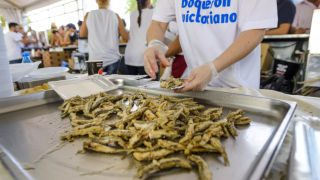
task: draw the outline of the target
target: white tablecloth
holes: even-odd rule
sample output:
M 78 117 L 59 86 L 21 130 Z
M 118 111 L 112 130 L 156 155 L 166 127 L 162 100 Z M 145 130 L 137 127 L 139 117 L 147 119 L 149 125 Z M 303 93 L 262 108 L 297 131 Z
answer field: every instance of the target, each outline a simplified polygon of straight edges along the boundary
M 298 106 L 296 111 L 294 117 L 299 116 L 316 116 L 320 117 L 320 99 L 316 98 L 300 96 L 296 96 L 288 95 L 274 91 L 268 90 L 257 90 L 249 88 L 244 88 L 246 87 L 232 89 L 230 88 L 220 88 L 208 87 L 207 90 L 211 90 L 228 92 L 256 96 L 272 98 L 277 99 L 290 101 L 294 101 L 298 103 Z M 281 180 L 286 179 L 286 175 L 289 155 L 291 147 L 292 140 L 293 134 L 293 129 L 292 125 L 291 125 L 286 136 L 277 158 L 273 166 L 269 175 L 268 180 Z M 4 168 L 0 161 L 0 179 L 6 180 L 10 180 L 12 179 L 8 173 Z

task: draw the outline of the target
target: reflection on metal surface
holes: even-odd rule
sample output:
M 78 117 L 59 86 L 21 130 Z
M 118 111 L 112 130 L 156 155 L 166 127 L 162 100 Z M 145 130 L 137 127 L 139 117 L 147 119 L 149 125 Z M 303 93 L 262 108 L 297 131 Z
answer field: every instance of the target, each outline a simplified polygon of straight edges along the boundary
M 308 34 L 287 34 L 285 35 L 266 35 L 265 34 L 264 39 L 295 39 L 299 38 L 304 39 L 304 38 L 308 38 L 311 36 Z
M 208 108 L 220 106 L 224 106 L 224 116 L 226 116 L 230 110 L 234 110 L 240 108 L 246 112 L 246 116 L 251 118 L 252 122 L 250 126 L 241 126 L 237 127 L 239 137 L 235 139 L 229 138 L 222 141 L 222 143 L 226 148 L 229 158 L 231 166 L 227 167 L 223 165 L 222 157 L 217 154 L 207 154 L 202 156 L 209 165 L 216 179 L 223 179 L 230 180 L 234 179 L 253 180 L 260 179 L 267 173 L 271 166 L 284 137 L 292 116 L 296 107 L 296 103 L 236 94 L 215 91 L 193 92 L 178 94 L 169 91 L 149 89 L 140 89 L 153 97 L 163 94 L 178 97 L 194 97 L 195 101 L 205 105 Z M 61 102 L 50 103 L 40 106 L 36 106 L 11 112 L 0 114 L 0 142 L 7 151 L 11 153 L 13 158 L 4 160 L 4 162 L 10 162 L 14 158 L 19 163 L 25 162 L 32 163 L 38 157 L 56 144 L 61 143 L 59 136 L 72 129 L 68 118 L 60 119 L 60 110 L 57 109 L 61 103 Z M 123 154 L 114 155 L 98 153 L 94 153 L 89 151 L 84 154 L 75 154 L 78 150 L 82 149 L 82 141 L 87 139 L 83 137 L 77 139 L 72 143 L 68 143 L 62 148 L 49 154 L 38 163 L 34 163 L 35 167 L 33 171 L 13 170 L 16 175 L 22 171 L 33 179 L 45 179 L 49 177 L 54 177 L 58 179 L 91 179 L 100 180 L 108 178 L 113 179 L 125 179 L 132 180 L 138 167 L 147 163 L 139 162 L 130 156 L 122 160 L 120 159 Z M 155 179 L 196 179 L 198 175 L 196 171 L 179 171 L 172 173 L 164 173 Z M 116 95 L 126 92 L 136 92 L 139 88 L 125 85 L 144 85 L 137 81 L 113 80 L 113 81 L 123 85 L 109 93 Z M 100 174 L 89 176 L 78 176 L 86 172 L 95 171 L 107 168 L 105 167 L 111 167 Z M 174 154 L 168 157 L 179 157 L 184 158 L 184 156 L 179 154 Z
M 294 137 L 289 166 L 289 180 L 320 180 L 320 123 L 320 119 L 316 117 L 300 117 L 295 120 Z

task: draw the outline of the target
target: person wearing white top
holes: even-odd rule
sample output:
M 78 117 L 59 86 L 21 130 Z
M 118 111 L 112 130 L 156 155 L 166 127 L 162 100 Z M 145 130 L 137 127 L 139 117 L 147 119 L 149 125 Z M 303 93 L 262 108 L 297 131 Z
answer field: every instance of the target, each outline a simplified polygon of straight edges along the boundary
M 277 2 L 272 0 L 204 0 L 158 0 L 153 17 L 153 21 L 147 33 L 147 40 L 149 46 L 143 55 L 146 72 L 153 78 L 155 78 L 155 72 L 159 71 L 156 60 L 160 60 L 162 64 L 168 66 L 170 65 L 164 57 L 167 47 L 162 44 L 165 31 L 170 21 L 176 20 L 179 28 L 180 43 L 187 63 L 189 75 L 186 81 L 186 87 L 175 92 L 183 92 L 193 90 L 202 91 L 208 85 L 222 87 L 238 87 L 245 86 L 259 89 L 260 73 L 260 44 L 263 39 L 266 29 L 277 27 Z
M 320 9 L 320 0 L 303 0 L 303 1 L 296 5 L 296 12 L 292 26 L 291 31 L 291 33 L 295 34 L 299 34 L 310 33 L 312 18 L 314 10 L 319 9 Z
M 22 39 L 22 37 L 19 33 L 18 35 L 18 30 L 19 28 L 17 23 L 9 23 L 9 30 L 10 30 L 7 34 L 6 32 L 5 39 L 6 47 L 8 55 L 8 59 L 10 64 L 21 63 L 22 61 L 22 50 L 19 43 L 20 42 L 24 44 L 28 44 L 30 43 L 28 39 Z
M 84 18 L 80 33 L 80 37 L 83 38 L 88 37 L 89 51 L 89 60 L 103 60 L 103 71 L 109 74 L 115 74 L 117 73 L 120 62 L 119 60 L 121 56 L 119 50 L 119 32 L 124 40 L 129 41 L 129 35 L 126 31 L 124 27 L 123 23 L 119 15 L 108 9 L 107 8 L 109 4 L 110 0 L 96 0 L 97 4 L 98 2 L 99 9 L 87 13 Z
M 131 75 L 145 75 L 143 60 L 142 54 L 146 49 L 146 37 L 147 31 L 152 21 L 153 10 L 150 9 L 151 5 L 150 0 L 137 0 L 138 8 L 138 9 L 133 10 L 130 15 L 130 30 L 129 32 L 130 36 L 130 40 L 128 41 L 125 53 L 125 63 L 127 66 L 128 74 Z

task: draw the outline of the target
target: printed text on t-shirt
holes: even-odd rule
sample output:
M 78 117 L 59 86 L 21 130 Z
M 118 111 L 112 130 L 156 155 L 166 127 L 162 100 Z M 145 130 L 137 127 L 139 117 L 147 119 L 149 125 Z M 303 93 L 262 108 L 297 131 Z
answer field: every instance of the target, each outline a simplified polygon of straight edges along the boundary
M 197 13 L 190 13 L 189 15 L 189 10 L 185 13 L 187 14 L 182 14 L 182 19 L 184 23 L 197 23 L 208 24 L 231 23 L 235 23 L 237 19 L 237 13 L 233 13 L 229 14 L 228 13 L 224 14 L 213 14 L 212 10 L 211 12 L 210 10 L 210 15 L 201 15 L 201 9 L 208 9 L 219 8 L 230 7 L 231 3 L 231 0 L 202 0 L 204 1 L 198 0 L 182 0 L 182 8 L 190 8 L 194 7 L 197 8 Z

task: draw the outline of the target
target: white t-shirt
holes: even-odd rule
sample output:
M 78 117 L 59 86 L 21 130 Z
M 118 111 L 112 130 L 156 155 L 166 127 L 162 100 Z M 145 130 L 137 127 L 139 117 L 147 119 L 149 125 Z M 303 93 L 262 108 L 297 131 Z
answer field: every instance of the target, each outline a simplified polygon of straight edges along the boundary
M 119 49 L 119 22 L 117 16 L 114 12 L 107 9 L 97 9 L 99 10 L 90 11 L 87 20 L 88 35 L 89 53 L 89 60 L 103 60 L 103 66 L 107 66 L 112 64 L 118 61 L 121 56 Z
M 299 28 L 311 28 L 312 19 L 314 10 L 319 9 L 320 9 L 320 5 L 317 7 L 312 3 L 306 0 L 305 0 L 300 3 L 296 5 L 296 12 L 294 20 L 292 26 L 298 29 Z M 307 30 L 308 34 L 310 31 L 311 30 Z
M 276 28 L 278 19 L 277 16 L 277 4 L 275 0 L 186 0 L 158 0 L 153 18 L 155 20 L 167 23 L 171 21 L 176 20 L 179 28 L 180 42 L 184 53 L 188 68 L 187 69 L 189 73 L 195 68 L 215 59 L 225 51 L 243 31 L 254 29 Z M 224 70 L 220 73 L 220 77 L 214 81 L 208 84 L 212 86 L 227 87 L 239 87 L 243 86 L 252 87 L 258 89 L 260 80 L 260 45 L 245 58 Z
M 152 21 L 153 10 L 149 9 L 142 9 L 141 20 L 141 24 L 140 28 L 137 21 L 138 19 L 139 13 L 140 12 L 136 9 L 131 12 L 130 17 L 130 32 L 129 30 L 130 37 L 129 41 L 128 41 L 125 53 L 125 63 L 126 65 L 135 66 L 144 66 L 142 53 L 146 50 L 146 39 L 147 31 Z
M 18 33 L 11 31 L 9 31 L 5 36 L 5 40 L 8 56 L 8 60 L 10 61 L 15 60 L 22 59 L 22 51 L 19 43 L 22 38 Z

